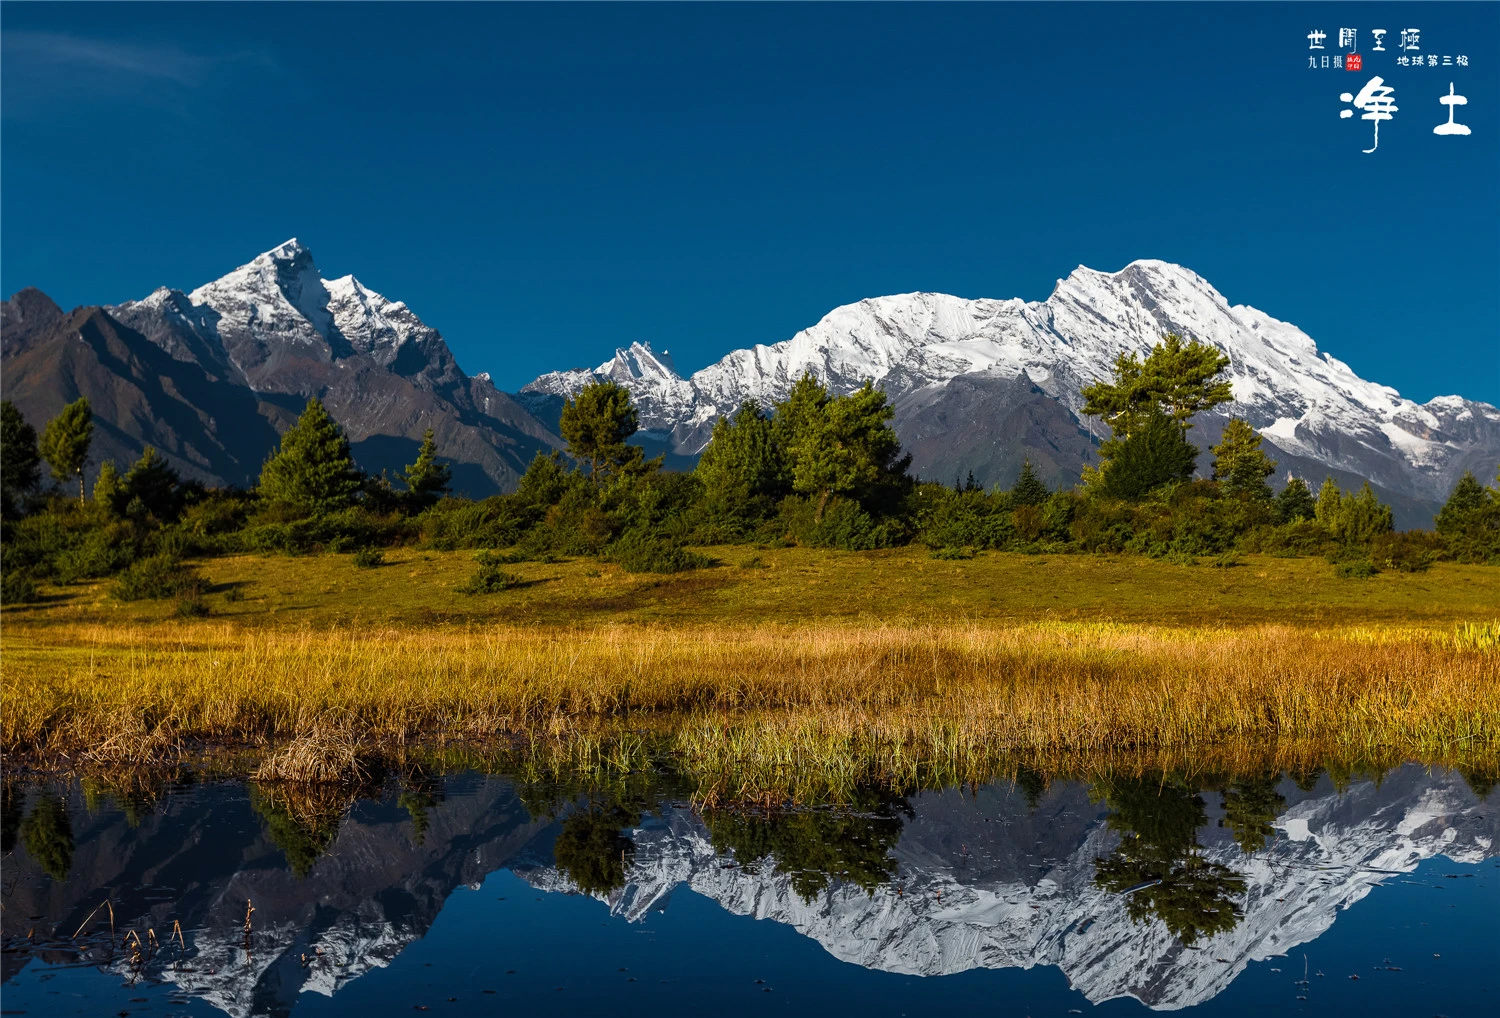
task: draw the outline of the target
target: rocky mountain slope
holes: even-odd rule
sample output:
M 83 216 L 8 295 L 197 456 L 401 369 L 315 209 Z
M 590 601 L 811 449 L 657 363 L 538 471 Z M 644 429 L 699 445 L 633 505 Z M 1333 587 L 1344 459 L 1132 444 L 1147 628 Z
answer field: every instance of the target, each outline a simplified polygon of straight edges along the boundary
M 1450 395 L 1418 405 L 1387 386 L 1365 381 L 1294 326 L 1247 305 L 1233 305 L 1197 273 L 1167 262 L 1142 260 L 1112 274 L 1079 267 L 1044 301 L 966 299 L 942 294 L 912 293 L 870 299 L 835 309 L 815 325 L 782 342 L 736 351 L 685 379 L 647 344 L 637 342 L 597 368 L 545 374 L 523 388 L 522 398 L 569 395 L 594 378 L 612 378 L 630 387 L 642 409 L 642 425 L 670 438 L 677 451 L 693 455 L 706 443 L 713 421 L 749 398 L 773 402 L 807 370 L 841 393 L 871 378 L 893 398 L 896 428 L 922 476 L 944 480 L 971 468 L 982 483 L 1010 483 L 1026 455 L 1056 484 L 1075 480 L 1096 439 L 1108 434 L 1100 423 L 1080 416 L 1082 386 L 1107 375 L 1118 353 L 1147 351 L 1165 332 L 1175 331 L 1211 344 L 1228 354 L 1235 402 L 1223 411 L 1244 417 L 1264 435 L 1284 469 L 1319 481 L 1329 471 L 1347 481 L 1366 477 L 1409 511 L 1420 513 L 1441 502 L 1465 468 L 1489 478 L 1500 461 L 1500 409 Z M 1217 440 L 1223 414 L 1202 421 L 1194 438 L 1202 448 Z
M 479 496 L 511 488 L 536 451 L 555 448 L 560 440 L 510 396 L 497 390 L 485 375 L 471 377 L 462 372 L 439 332 L 427 326 L 402 302 L 388 300 L 350 276 L 323 280 L 309 250 L 293 239 L 190 293 L 161 288 L 144 298 L 112 307 L 79 309 L 66 317 L 38 291 L 23 291 L 6 303 L 4 324 L 5 392 L 38 425 L 79 394 L 89 396 L 107 436 L 94 459 L 133 460 L 144 444 L 156 444 L 182 473 L 216 484 L 253 484 L 265 457 L 311 396 L 320 397 L 351 438 L 357 460 L 365 470 L 398 469 L 413 460 L 424 429 L 433 428 L 442 453 L 454 463 L 455 487 Z M 110 335 L 109 352 L 90 335 Z

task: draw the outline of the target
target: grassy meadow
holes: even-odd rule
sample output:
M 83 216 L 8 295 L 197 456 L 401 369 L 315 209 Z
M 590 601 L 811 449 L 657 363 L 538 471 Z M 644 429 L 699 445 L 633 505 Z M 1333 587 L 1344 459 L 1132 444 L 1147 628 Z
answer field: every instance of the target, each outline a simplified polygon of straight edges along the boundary
M 1276 624 L 1325 626 L 1368 625 L 1450 629 L 1455 623 L 1500 617 L 1500 567 L 1437 563 L 1419 574 L 1387 571 L 1363 580 L 1341 579 L 1323 559 L 1246 555 L 1234 567 L 1182 566 L 1138 556 L 1035 555 L 989 552 L 967 560 L 936 560 L 920 547 L 854 553 L 806 548 L 756 550 L 746 546 L 699 549 L 718 560 L 716 568 L 664 575 L 626 572 L 617 565 L 583 557 L 553 562 L 522 562 L 504 567 L 522 581 L 513 589 L 485 596 L 459 592 L 476 571 L 472 552 L 394 549 L 377 569 L 356 569 L 352 555 L 235 555 L 206 559 L 197 565 L 208 581 L 209 622 L 250 628 L 425 627 L 493 623 L 558 626 L 649 623 L 666 625 L 854 623 L 858 624 L 1069 621 L 1191 626 Z M 67 637 L 60 632 L 81 623 L 132 624 L 173 619 L 173 601 L 120 602 L 110 596 L 110 581 L 44 589 L 44 602 L 5 608 L 6 627 L 24 647 Z
M 593 559 L 508 565 L 520 583 L 490 595 L 460 593 L 475 569 L 472 553 L 394 550 L 378 568 L 357 569 L 349 555 L 223 557 L 202 561 L 208 617 L 175 618 L 172 602 L 118 602 L 104 584 L 45 589 L 42 603 L 5 609 L 0 647 L 4 658 L 3 749 L 40 765 L 124 766 L 179 759 L 197 745 L 260 747 L 270 755 L 259 765 L 267 778 L 333 778 L 365 754 L 520 737 L 584 747 L 567 751 L 604 758 L 644 732 L 736 797 L 815 780 L 831 786 L 858 772 L 985 774 L 1003 758 L 1142 751 L 1187 754 L 1255 744 L 1337 756 L 1456 763 L 1500 756 L 1500 568 L 1439 563 L 1426 572 L 1340 580 L 1323 560 L 1247 556 L 1232 568 L 1175 565 L 1147 559 L 991 554 L 950 562 L 913 549 L 866 553 L 717 547 L 718 567 L 668 576 L 631 574 Z

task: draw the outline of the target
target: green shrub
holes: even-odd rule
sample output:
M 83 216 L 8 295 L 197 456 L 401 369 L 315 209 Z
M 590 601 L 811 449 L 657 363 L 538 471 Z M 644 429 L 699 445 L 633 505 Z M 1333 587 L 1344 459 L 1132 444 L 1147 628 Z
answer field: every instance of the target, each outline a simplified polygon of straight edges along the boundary
M 416 521 L 422 543 L 438 550 L 455 550 L 463 548 L 493 548 L 513 545 L 544 516 L 545 509 L 522 501 L 516 496 L 496 496 L 476 502 L 453 498 L 444 499 L 418 517 Z
M 1280 557 L 1295 557 L 1315 555 L 1325 550 L 1332 540 L 1332 536 L 1321 522 L 1305 516 L 1283 524 L 1258 528 L 1244 540 L 1243 545 L 1247 551 L 1258 551 Z
M 353 557 L 353 564 L 359 569 L 374 569 L 384 564 L 384 552 L 379 549 L 365 547 L 358 550 Z
M 179 597 L 176 603 L 176 613 L 178 617 L 191 618 L 208 616 L 210 612 L 208 607 L 198 589 L 195 587 Z
M 618 541 L 611 547 L 609 557 L 627 571 L 634 573 L 673 573 L 708 567 L 714 564 L 712 559 L 690 551 L 671 541 L 638 533 L 632 533 Z
M 459 592 L 469 594 L 487 594 L 499 592 L 517 585 L 521 582 L 521 578 L 502 569 L 502 559 L 487 552 L 481 552 L 474 557 L 477 565 L 475 573 L 470 582 L 458 588 Z
M 975 558 L 975 554 L 972 549 L 961 547 L 946 547 L 932 550 L 929 554 L 931 558 L 939 560 L 967 560 Z
M 75 544 L 59 551 L 54 558 L 55 575 L 60 582 L 69 583 L 87 579 L 109 576 L 128 566 L 136 558 L 138 551 L 133 528 L 129 523 L 116 523 L 88 532 Z
M 1381 567 L 1409 573 L 1425 571 L 1444 552 L 1444 542 L 1438 535 L 1423 531 L 1406 531 L 1384 534 L 1377 537 L 1371 542 L 1371 559 Z
M 40 597 L 36 584 L 32 578 L 25 570 L 6 568 L 0 576 L 0 603 L 7 604 L 29 603 L 38 601 Z
M 247 552 L 276 552 L 299 554 L 321 550 L 348 551 L 373 545 L 390 546 L 415 538 L 419 532 L 416 522 L 395 514 L 380 515 L 358 506 L 318 516 L 309 516 L 297 519 L 280 519 L 285 507 L 273 504 L 265 507 L 254 523 L 234 537 L 233 545 Z
M 138 560 L 120 573 L 113 586 L 113 595 L 121 601 L 156 600 L 182 596 L 199 596 L 202 581 L 194 569 L 169 555 L 159 554 Z
M 1336 563 L 1335 572 L 1339 578 L 1364 579 L 1372 577 L 1379 572 L 1374 563 L 1367 559 L 1355 559 Z
M 835 497 L 829 500 L 820 520 L 817 515 L 817 501 L 793 495 L 783 500 L 779 508 L 779 518 L 786 534 L 800 545 L 854 551 L 887 547 L 904 542 L 906 535 L 901 524 L 887 518 L 877 520 L 855 500 Z

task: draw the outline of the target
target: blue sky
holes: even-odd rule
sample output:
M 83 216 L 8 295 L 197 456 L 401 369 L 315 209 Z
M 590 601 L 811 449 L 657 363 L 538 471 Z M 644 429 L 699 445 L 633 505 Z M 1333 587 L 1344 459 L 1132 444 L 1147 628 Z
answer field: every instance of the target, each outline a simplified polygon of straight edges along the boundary
M 0 289 L 38 285 L 66 307 L 140 297 L 161 284 L 190 289 L 294 235 L 310 246 L 326 276 L 351 272 L 444 332 L 464 368 L 516 388 L 545 369 L 596 364 L 633 339 L 671 350 L 685 374 L 744 344 L 781 341 L 843 302 L 909 290 L 1040 300 L 1077 264 L 1112 271 L 1141 256 L 1177 261 L 1203 274 L 1228 297 L 1295 323 L 1359 372 L 1421 400 L 1449 392 L 1500 402 L 1500 4 L 619 6 L 615 5 L 4 5 L 0 12 Z M 1395 88 L 1396 112 L 1370 155 L 1370 122 L 1339 118 L 1340 95 L 1379 73 Z M 1355 27 L 1367 74 L 1307 68 L 1307 56 L 1340 54 L 1338 28 Z M 1469 67 L 1398 67 L 1400 29 L 1418 27 L 1421 54 L 1469 58 Z M 1450 80 L 1464 96 L 1469 137 L 1435 137 Z M 1372 53 L 1372 28 L 1386 28 L 1385 53 Z M 1325 50 L 1309 51 L 1311 29 L 1327 31 Z

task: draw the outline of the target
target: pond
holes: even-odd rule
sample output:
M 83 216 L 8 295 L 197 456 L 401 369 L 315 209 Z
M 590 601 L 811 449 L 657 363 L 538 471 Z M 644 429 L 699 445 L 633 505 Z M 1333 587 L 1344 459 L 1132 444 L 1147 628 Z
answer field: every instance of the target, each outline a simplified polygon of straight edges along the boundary
M 629 1007 L 721 1015 L 997 1013 L 1038 1016 L 1190 1009 L 1196 1014 L 1492 1015 L 1500 984 L 1500 797 L 1472 777 L 1410 765 L 1376 775 L 1263 774 L 1191 781 L 1160 774 L 1049 781 L 1024 771 L 1007 782 L 902 795 L 871 788 L 837 809 L 703 810 L 669 780 L 625 780 L 603 789 L 475 773 L 396 777 L 352 802 L 200 777 L 133 792 L 81 784 L 7 783 L 4 802 L 3 1013 L 40 1015 L 605 1014 Z

